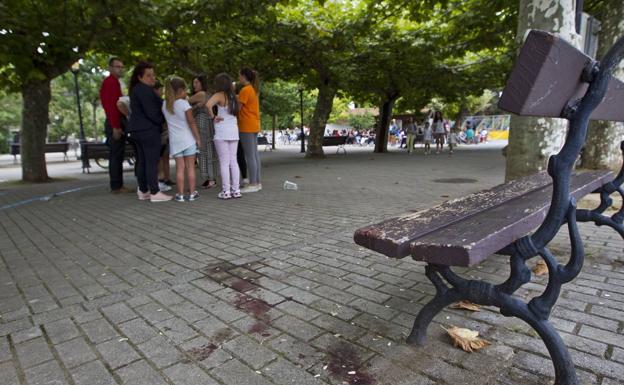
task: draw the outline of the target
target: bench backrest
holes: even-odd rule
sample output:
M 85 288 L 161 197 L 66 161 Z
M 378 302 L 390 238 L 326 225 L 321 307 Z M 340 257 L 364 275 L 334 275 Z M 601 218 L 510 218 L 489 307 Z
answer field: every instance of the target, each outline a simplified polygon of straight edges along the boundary
M 345 136 L 325 136 L 327 137 L 323 137 L 323 145 L 326 146 L 342 145 L 346 144 L 346 141 L 347 137 Z
M 267 145 L 269 144 L 268 139 L 267 137 L 263 136 L 259 137 L 258 138 L 258 145 Z
M 561 38 L 546 32 L 534 30 L 529 33 L 508 79 L 499 104 L 500 108 L 519 115 L 547 117 L 562 117 L 563 110 L 569 103 L 581 98 L 586 92 L 588 85 L 583 78 L 584 71 L 590 67 L 594 60 Z M 605 97 L 602 102 L 590 115 L 590 119 L 624 121 L 624 109 L 622 105 L 624 98 L 624 83 L 612 77 Z

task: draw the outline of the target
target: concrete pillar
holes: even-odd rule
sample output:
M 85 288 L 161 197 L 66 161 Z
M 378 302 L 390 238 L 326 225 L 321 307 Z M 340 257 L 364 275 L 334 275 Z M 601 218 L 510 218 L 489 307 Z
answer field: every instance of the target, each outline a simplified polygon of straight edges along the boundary
M 511 180 L 546 169 L 549 156 L 559 151 L 564 141 L 567 128 L 567 121 L 563 119 L 540 118 L 512 116 L 510 124 L 509 144 L 506 150 L 506 180 Z M 519 46 L 523 43 L 529 30 L 536 29 L 551 32 L 580 48 L 581 38 L 575 31 L 575 22 L 576 0 L 520 0 L 519 22 L 516 39 Z

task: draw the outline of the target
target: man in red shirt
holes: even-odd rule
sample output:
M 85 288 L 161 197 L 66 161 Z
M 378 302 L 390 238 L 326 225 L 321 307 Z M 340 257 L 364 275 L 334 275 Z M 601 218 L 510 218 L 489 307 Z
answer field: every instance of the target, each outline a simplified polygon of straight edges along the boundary
M 121 85 L 119 79 L 122 76 L 124 67 L 122 61 L 118 58 L 114 57 L 109 60 L 109 69 L 110 75 L 104 79 L 100 89 L 100 100 L 106 114 L 105 129 L 109 151 L 109 172 L 111 192 L 117 193 L 132 192 L 123 186 L 123 163 L 125 151 L 125 134 L 121 114 L 117 107 L 117 103 L 122 94 Z

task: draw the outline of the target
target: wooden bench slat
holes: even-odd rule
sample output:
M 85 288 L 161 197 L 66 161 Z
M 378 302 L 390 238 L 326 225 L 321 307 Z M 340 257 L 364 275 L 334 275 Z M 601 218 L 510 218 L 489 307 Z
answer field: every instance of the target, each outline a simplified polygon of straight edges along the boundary
M 447 201 L 435 207 L 389 219 L 380 223 L 358 229 L 354 235 L 354 239 L 357 244 L 391 257 L 402 258 L 410 254 L 410 242 L 425 235 L 487 209 L 546 186 L 552 183 L 551 178 L 544 172 L 522 178 L 482 191 L 457 199 Z
M 438 264 L 457 266 L 473 266 L 538 227 L 542 222 L 548 210 L 552 196 L 552 184 L 509 201 L 503 205 L 497 206 L 466 219 L 437 230 L 417 239 L 409 245 L 413 259 Z M 589 171 L 573 175 L 571 185 L 571 196 L 579 198 L 592 192 L 608 181 L 612 179 L 613 175 L 610 171 Z
M 512 71 L 508 79 L 499 103 L 501 109 L 521 115 L 547 117 L 560 117 L 563 110 L 567 103 L 580 98 L 585 94 L 588 84 L 581 81 L 582 74 L 586 66 L 592 59 L 564 40 L 557 36 L 541 31 L 534 31 L 530 32 L 515 63 Z M 624 111 L 621 107 L 621 102 L 624 98 L 624 83 L 613 77 L 609 83 L 608 90 L 602 102 L 591 114 L 590 119 L 594 119 L 624 121 Z

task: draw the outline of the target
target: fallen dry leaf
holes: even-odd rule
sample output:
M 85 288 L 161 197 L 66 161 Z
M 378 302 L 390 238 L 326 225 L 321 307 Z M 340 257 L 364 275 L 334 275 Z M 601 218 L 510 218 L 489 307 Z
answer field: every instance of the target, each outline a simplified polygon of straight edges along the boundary
M 458 347 L 467 352 L 472 352 L 483 348 L 487 346 L 491 345 L 491 343 L 478 337 L 479 336 L 479 332 L 464 328 L 460 328 L 452 326 L 448 329 L 443 328 L 449 335 L 451 338 L 455 347 Z
M 545 261 L 541 260 L 536 263 L 536 265 L 532 268 L 532 272 L 537 276 L 545 275 L 548 274 L 548 268 Z
M 451 308 L 458 309 L 468 310 L 470 311 L 479 312 L 481 308 L 481 306 L 477 304 L 473 303 L 469 301 L 460 301 L 450 306 Z

